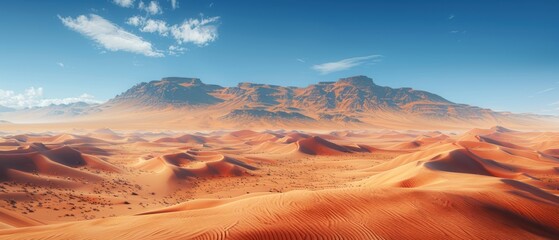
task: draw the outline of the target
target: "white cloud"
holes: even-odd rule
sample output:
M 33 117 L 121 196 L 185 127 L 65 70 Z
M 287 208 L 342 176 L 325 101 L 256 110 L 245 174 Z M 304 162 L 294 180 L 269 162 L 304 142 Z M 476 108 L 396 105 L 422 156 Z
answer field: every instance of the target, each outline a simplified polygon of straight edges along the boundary
M 166 22 L 161 20 L 156 20 L 148 19 L 143 25 L 143 26 L 140 30 L 140 31 L 145 32 L 149 32 L 151 33 L 156 32 L 163 36 L 167 36 L 168 35 L 169 27 L 168 27 Z
M 63 68 L 64 68 L 65 65 L 61 62 L 58 62 L 57 65 Z
M 120 27 L 101 17 L 91 13 L 89 16 L 81 15 L 76 18 L 66 17 L 59 17 L 65 26 L 93 40 L 106 49 L 112 51 L 126 51 L 152 57 L 163 57 L 163 54 L 155 49 L 150 42 L 146 41 L 140 37 L 128 32 Z
M 357 57 L 349 58 L 334 62 L 330 62 L 316 65 L 312 65 L 312 69 L 319 72 L 321 74 L 327 74 L 340 71 L 346 70 L 351 68 L 368 62 L 374 63 L 380 61 L 383 56 L 381 55 L 368 55 L 370 56 Z
M 168 51 L 169 55 L 173 55 L 176 56 L 181 55 L 189 49 L 180 46 L 172 45 L 170 47 L 169 45 Z
M 536 94 L 541 94 L 552 91 L 556 88 L 549 88 L 547 89 L 546 89 L 536 92 Z
M 122 7 L 124 7 L 128 8 L 133 6 L 134 2 L 134 0 L 113 0 L 114 3 Z
M 142 1 L 141 1 L 138 6 L 139 9 L 146 11 L 146 13 L 150 14 L 151 15 L 161 14 L 163 13 L 162 9 L 157 1 L 151 1 L 147 4 L 143 4 L 145 3 Z
M 134 26 L 139 27 L 139 30 L 143 32 L 147 32 L 152 33 L 156 32 L 163 36 L 167 36 L 170 29 L 170 27 L 166 22 L 162 20 L 147 19 L 144 17 L 138 16 L 134 16 L 127 19 L 126 24 Z
M 178 8 L 179 7 L 178 2 L 178 0 L 171 0 L 171 5 L 173 10 Z
M 185 21 L 180 25 L 173 25 L 171 28 L 171 32 L 172 36 L 176 39 L 179 44 L 186 43 L 192 43 L 200 46 L 204 46 L 211 42 L 215 41 L 218 36 L 217 26 L 213 24 L 219 20 L 219 17 L 205 18 L 202 17 L 201 19 L 189 19 Z
M 141 32 L 157 33 L 162 36 L 170 36 L 176 40 L 179 45 L 187 43 L 191 43 L 200 46 L 205 46 L 214 41 L 218 38 L 217 24 L 219 17 L 206 18 L 202 17 L 199 19 L 187 19 L 181 24 L 170 25 L 166 22 L 162 20 L 146 18 L 139 16 L 134 16 L 127 19 L 126 24 L 138 27 Z
M 95 103 L 101 103 L 101 102 L 97 100 L 96 101 L 94 96 L 93 96 L 89 94 L 85 93 L 77 97 L 72 97 L 57 99 L 40 99 L 39 104 L 35 105 L 40 107 L 47 106 L 53 104 L 57 105 L 64 104 L 69 104 L 78 102 Z
M 59 98 L 44 98 L 43 95 L 44 92 L 42 87 L 34 88 L 36 87 L 30 87 L 21 93 L 17 93 L 11 90 L 4 90 L 0 89 L 0 105 L 3 106 L 19 109 L 31 107 L 42 107 L 47 106 L 53 104 L 67 104 L 79 102 L 96 103 L 100 103 L 100 101 L 95 100 L 94 96 L 85 93 L 77 97 Z
M 145 22 L 145 18 L 140 16 L 135 16 L 128 18 L 126 22 L 129 25 L 135 26 L 137 27 L 144 24 Z

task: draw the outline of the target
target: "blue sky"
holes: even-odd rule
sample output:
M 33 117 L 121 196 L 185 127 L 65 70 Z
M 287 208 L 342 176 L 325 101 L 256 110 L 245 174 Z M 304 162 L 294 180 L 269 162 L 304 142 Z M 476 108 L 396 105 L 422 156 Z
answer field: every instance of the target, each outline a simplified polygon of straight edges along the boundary
M 163 0 L 35 1 L 3 1 L 0 17 L 0 27 L 4 32 L 0 38 L 0 105 L 20 107 L 79 101 L 105 101 L 135 84 L 168 76 L 200 77 L 204 82 L 229 86 L 245 81 L 283 85 L 302 86 L 354 75 L 368 75 L 379 85 L 395 87 L 411 87 L 436 93 L 452 101 L 501 110 L 559 115 L 559 0 L 523 1 L 331 1 L 319 3 L 315 1 L 272 1 Z

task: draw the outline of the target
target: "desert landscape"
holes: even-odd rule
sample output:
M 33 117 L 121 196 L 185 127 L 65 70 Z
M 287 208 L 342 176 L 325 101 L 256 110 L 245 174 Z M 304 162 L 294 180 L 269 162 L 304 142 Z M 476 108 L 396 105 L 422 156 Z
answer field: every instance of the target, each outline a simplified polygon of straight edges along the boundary
M 0 161 L 0 240 L 119 240 L 232 239 L 236 240 L 371 239 L 559 239 L 559 13 L 559 0 L 464 1 L 410 0 L 279 1 L 159 0 L 43 1 L 0 1 Z
M 171 77 L 139 84 L 103 104 L 78 103 L 4 112 L 1 116 L 9 120 L 1 125 L 0 160 L 0 239 L 306 239 L 310 238 L 329 239 L 551 239 L 559 236 L 559 147 L 558 117 L 500 112 L 452 102 L 432 93 L 406 88 L 395 89 L 376 85 L 370 77 L 356 76 L 299 88 L 247 83 L 227 88 L 202 83 L 199 79 Z M 43 120 L 16 123 L 22 118 Z
M 513 238 L 524 239 L 557 237 L 559 233 L 559 134 L 552 130 L 558 126 L 555 117 L 504 113 L 451 102 L 431 93 L 404 88 L 398 89 L 376 86 L 369 77 L 357 76 L 300 88 L 244 83 L 232 89 L 206 84 L 194 78 L 167 78 L 140 84 L 101 105 L 81 103 L 79 114 L 73 114 L 74 104 L 6 112 L 5 118 L 55 119 L 50 123 L 3 123 L 0 149 L 2 229 L 0 236 L 10 239 L 72 239 L 95 238 L 138 239 L 263 239 L 348 238 L 361 239 L 444 238 Z M 523 129 L 519 130 L 491 125 L 498 122 Z M 60 114 L 50 114 L 51 108 L 66 109 Z M 249 126 L 258 130 L 242 129 L 242 125 Z
M 559 118 L 551 115 L 521 114 L 494 111 L 464 104 L 457 104 L 429 92 L 405 88 L 381 87 L 365 76 L 354 76 L 301 88 L 240 82 L 236 88 L 205 84 L 197 78 L 169 77 L 139 84 L 101 104 L 79 103 L 9 111 L 0 114 L 6 120 L 0 127 L 0 238 L 14 239 L 381 239 L 553 239 L 559 235 Z

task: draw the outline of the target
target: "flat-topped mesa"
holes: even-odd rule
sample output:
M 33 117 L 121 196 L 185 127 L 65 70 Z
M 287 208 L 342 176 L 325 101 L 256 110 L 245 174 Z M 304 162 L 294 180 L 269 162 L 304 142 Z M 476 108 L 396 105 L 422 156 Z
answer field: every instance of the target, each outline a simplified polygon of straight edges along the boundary
M 339 84 L 344 84 L 356 86 L 373 86 L 375 85 L 372 79 L 366 76 L 360 75 L 359 76 L 355 76 L 346 78 L 341 78 L 336 82 Z

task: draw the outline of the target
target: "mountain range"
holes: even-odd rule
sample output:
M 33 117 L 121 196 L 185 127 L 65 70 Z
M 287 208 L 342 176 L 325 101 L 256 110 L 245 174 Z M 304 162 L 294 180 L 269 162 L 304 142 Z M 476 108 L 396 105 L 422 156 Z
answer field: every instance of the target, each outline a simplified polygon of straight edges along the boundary
M 56 105 L 38 109 L 14 111 L 0 113 L 0 118 L 13 122 L 21 122 L 21 115 L 26 119 L 55 121 L 60 118 L 69 119 L 79 122 L 93 121 L 107 125 L 111 122 L 117 122 L 145 126 L 154 121 L 163 126 L 198 129 L 213 129 L 247 127 L 292 127 L 323 128 L 336 127 L 359 128 L 417 128 L 446 127 L 450 128 L 463 127 L 484 127 L 496 125 L 507 125 L 513 127 L 545 126 L 556 122 L 557 117 L 492 111 L 488 109 L 455 103 L 435 94 L 410 88 L 393 88 L 376 85 L 371 78 L 364 76 L 354 76 L 331 82 L 322 82 L 304 87 L 291 87 L 243 82 L 234 87 L 225 87 L 204 83 L 198 78 L 167 77 L 160 80 L 145 82 L 136 85 L 103 104 L 91 105 L 80 103 L 61 106 Z

